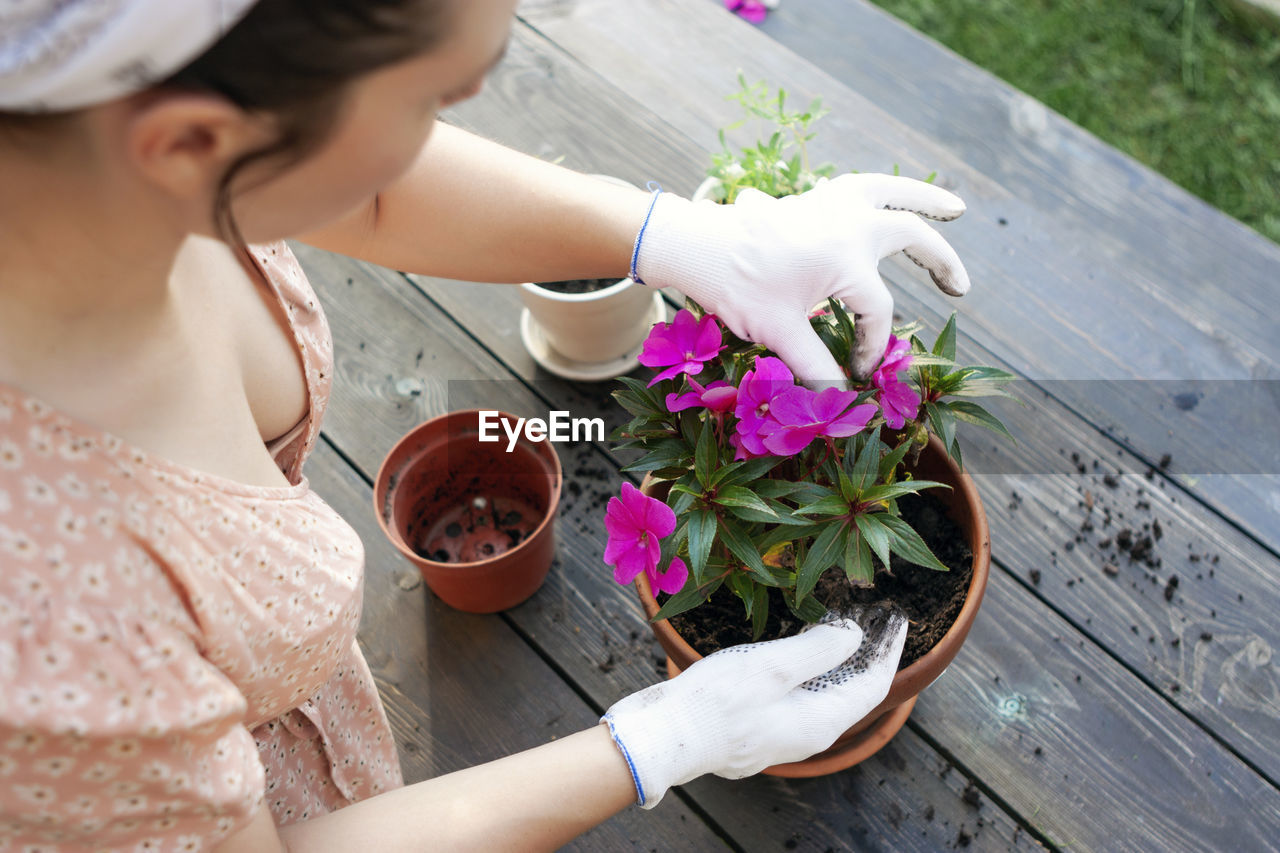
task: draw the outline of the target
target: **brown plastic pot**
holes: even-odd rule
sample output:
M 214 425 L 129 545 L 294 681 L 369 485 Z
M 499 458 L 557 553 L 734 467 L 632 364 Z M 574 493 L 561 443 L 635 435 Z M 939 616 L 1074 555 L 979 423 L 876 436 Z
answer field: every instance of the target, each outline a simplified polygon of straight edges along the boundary
M 959 615 L 942 639 L 925 655 L 895 675 L 885 700 L 857 724 L 841 735 L 829 749 L 803 761 L 772 766 L 762 772 L 774 776 L 798 778 L 824 775 L 848 768 L 867 759 L 885 745 L 902 727 L 914 706 L 918 694 L 941 675 L 959 651 L 978 612 L 988 579 L 990 556 L 990 536 L 985 513 L 974 483 L 946 454 L 940 441 L 932 435 L 912 472 L 917 478 L 940 481 L 951 486 L 950 490 L 936 489 L 929 492 L 945 505 L 947 513 L 965 533 L 968 545 L 974 556 L 972 579 Z M 668 656 L 668 671 L 672 677 L 702 657 L 675 630 L 667 620 L 649 623 Z M 651 621 L 659 608 L 643 572 L 636 580 L 636 587 L 647 615 Z M 641 489 L 648 493 L 651 484 L 646 480 Z
M 562 487 L 562 468 L 550 441 L 532 443 L 522 437 L 508 453 L 508 441 L 500 420 L 518 421 L 511 414 L 490 411 L 488 436 L 498 435 L 497 442 L 481 442 L 481 410 L 463 410 L 428 420 L 400 439 L 382 463 L 375 482 L 373 498 L 377 519 L 387 537 L 420 571 L 431 591 L 455 609 L 476 613 L 490 613 L 511 608 L 529 598 L 542 585 L 554 555 L 554 519 Z

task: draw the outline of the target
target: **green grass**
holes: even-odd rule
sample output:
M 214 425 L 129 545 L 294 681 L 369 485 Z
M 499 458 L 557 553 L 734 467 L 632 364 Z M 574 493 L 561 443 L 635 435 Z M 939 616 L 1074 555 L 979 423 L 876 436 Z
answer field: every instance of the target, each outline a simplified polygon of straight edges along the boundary
M 1234 14 L 1224 0 L 873 0 L 876 4 L 1046 104 L 1114 146 L 1156 169 L 1177 183 L 1275 241 L 1280 242 L 1280 36 Z

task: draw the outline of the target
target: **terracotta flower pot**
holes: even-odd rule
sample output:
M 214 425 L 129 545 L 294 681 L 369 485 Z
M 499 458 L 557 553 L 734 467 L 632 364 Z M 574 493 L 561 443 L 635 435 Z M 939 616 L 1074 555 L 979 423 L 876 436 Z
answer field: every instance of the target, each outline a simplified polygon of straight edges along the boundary
M 420 570 L 428 587 L 450 606 L 470 613 L 490 613 L 513 607 L 530 597 L 542 585 L 554 555 L 554 519 L 562 487 L 561 464 L 550 442 L 531 443 L 521 438 L 510 453 L 500 420 L 518 420 L 505 412 L 490 418 L 489 435 L 499 435 L 498 442 L 480 442 L 480 410 L 463 410 L 430 419 L 404 436 L 392 449 L 379 468 L 373 494 L 375 513 L 387 538 Z
M 906 721 L 919 693 L 941 675 L 957 654 L 978 612 L 988 579 L 990 556 L 989 531 L 984 510 L 972 479 L 960 470 L 946 454 L 939 440 L 932 436 L 913 471 L 917 478 L 940 481 L 951 486 L 950 490 L 931 490 L 930 494 L 943 503 L 948 514 L 964 532 L 973 555 L 973 573 L 964 604 L 954 623 L 940 641 L 922 657 L 895 675 L 886 699 L 861 721 L 843 734 L 829 749 L 804 761 L 773 766 L 764 770 L 766 774 L 793 778 L 823 775 L 843 770 L 870 757 L 894 736 Z M 668 669 L 672 676 L 702 657 L 674 629 L 667 620 L 649 623 L 668 656 Z M 636 579 L 636 587 L 647 615 L 651 620 L 659 608 L 643 573 Z M 647 480 L 642 489 L 648 493 L 649 484 Z

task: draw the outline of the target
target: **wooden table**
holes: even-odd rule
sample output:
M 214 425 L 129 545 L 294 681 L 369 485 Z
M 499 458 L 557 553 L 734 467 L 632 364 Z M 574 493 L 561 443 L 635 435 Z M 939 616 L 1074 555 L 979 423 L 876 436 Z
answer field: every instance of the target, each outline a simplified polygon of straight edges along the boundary
M 1276 605 L 1280 598 L 1280 485 L 1275 422 L 1280 351 L 1276 282 L 1280 249 L 966 62 L 858 0 L 790 0 L 758 31 L 707 0 L 530 0 L 521 6 L 508 58 L 481 97 L 449 113 L 448 120 L 565 166 L 690 193 L 704 172 L 717 128 L 737 117 L 727 95 L 739 70 L 830 106 L 814 154 L 850 169 L 938 175 L 969 202 L 965 218 L 942 228 L 972 273 L 973 293 L 954 304 L 936 293 L 909 264 L 884 265 L 903 318 L 920 318 L 935 332 L 953 307 L 960 312 L 962 358 L 1004 366 L 1021 376 L 1016 449 L 978 436 L 967 455 L 992 523 L 993 574 L 981 616 L 953 667 L 922 696 L 906 729 L 868 763 L 813 781 L 703 779 L 668 797 L 653 813 L 632 809 L 577 842 L 581 850 L 923 850 L 953 849 L 1273 850 L 1280 846 L 1280 686 Z M 337 344 L 337 384 L 310 480 L 362 533 L 370 557 L 362 641 L 381 688 L 410 781 L 488 760 L 590 726 L 611 702 L 658 679 L 653 644 L 631 589 L 616 586 L 603 564 L 603 503 L 620 488 L 618 462 L 602 444 L 559 445 L 568 483 L 559 514 L 558 558 L 544 587 L 527 603 L 500 616 L 466 616 L 436 602 L 376 529 L 368 483 L 393 440 L 429 415 L 479 405 L 539 416 L 554 408 L 619 421 L 606 384 L 569 384 L 538 369 L 520 343 L 515 289 L 402 275 L 299 247 L 300 256 L 328 309 Z M 1148 529 L 1161 526 L 1149 566 L 1102 544 L 1121 528 Z

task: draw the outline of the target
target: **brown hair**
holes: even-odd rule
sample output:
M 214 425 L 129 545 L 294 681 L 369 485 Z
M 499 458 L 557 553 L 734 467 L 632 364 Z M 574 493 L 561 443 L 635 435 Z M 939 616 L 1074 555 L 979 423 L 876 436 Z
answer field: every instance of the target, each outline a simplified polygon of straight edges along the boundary
M 359 76 L 426 51 L 437 45 L 447 30 L 450 6 L 466 0 L 258 0 L 241 21 L 204 53 L 153 89 L 219 94 L 246 111 L 266 113 L 277 121 L 280 136 L 271 144 L 245 154 L 231 164 L 219 181 L 213 213 L 216 228 L 223 239 L 237 247 L 244 243 L 231 211 L 231 185 L 246 166 L 259 162 L 275 162 L 281 170 L 295 164 L 322 145 L 333 130 L 347 85 Z M 58 131 L 74 121 L 81 111 L 34 115 L 0 112 L 0 132 L 16 141 Z

